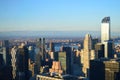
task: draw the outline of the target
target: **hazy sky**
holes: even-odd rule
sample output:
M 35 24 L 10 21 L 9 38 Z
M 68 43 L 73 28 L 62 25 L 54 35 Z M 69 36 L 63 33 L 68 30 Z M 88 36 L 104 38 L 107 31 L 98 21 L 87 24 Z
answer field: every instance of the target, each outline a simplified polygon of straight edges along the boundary
M 106 16 L 110 16 L 111 18 L 111 25 L 112 31 L 119 32 L 120 30 L 120 0 L 0 0 L 0 31 L 41 31 L 81 31 L 85 30 L 86 31 L 100 31 L 100 27 L 102 18 Z

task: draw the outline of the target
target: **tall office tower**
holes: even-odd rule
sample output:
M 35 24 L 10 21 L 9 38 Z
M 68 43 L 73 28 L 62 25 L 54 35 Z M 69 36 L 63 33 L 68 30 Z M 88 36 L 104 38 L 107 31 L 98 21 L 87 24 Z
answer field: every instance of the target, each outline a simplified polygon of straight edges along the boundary
M 89 62 L 90 60 L 95 58 L 95 53 L 93 49 L 92 51 L 92 38 L 90 34 L 86 34 L 84 41 L 84 47 L 81 51 L 81 62 L 83 65 L 83 69 L 82 67 L 83 72 L 87 78 L 89 75 Z
M 9 52 L 9 41 L 8 40 L 4 40 L 2 43 L 3 51 L 3 56 L 5 64 L 5 65 L 10 66 L 11 64 L 11 56 Z
M 3 74 L 2 70 L 4 66 L 3 54 L 0 52 L 0 79 L 2 79 Z M 1 52 L 1 48 L 0 50 Z
M 1 47 L 0 49 L 0 53 L 2 56 L 3 62 L 5 66 L 6 64 L 6 48 L 5 47 Z
M 106 17 L 102 19 L 101 26 L 101 43 L 105 42 L 106 41 L 110 40 L 111 37 L 110 32 L 110 17 Z
M 104 57 L 109 58 L 113 58 L 114 57 L 113 50 L 114 52 L 113 47 L 113 42 L 112 41 L 108 41 L 103 43 L 104 45 L 105 50 L 104 53 Z
M 81 51 L 78 50 L 74 51 L 74 58 L 73 62 L 76 64 L 80 65 L 81 64 L 80 57 L 80 52 Z
M 95 45 L 95 48 L 96 58 L 100 59 L 98 58 L 104 58 L 104 44 L 100 43 L 98 43 Z
M 40 53 L 39 54 L 41 55 L 43 62 L 45 59 L 45 38 L 42 39 L 40 38 L 37 40 L 36 47 L 39 48 Z
M 43 42 L 42 53 L 42 58 L 44 62 L 47 56 L 45 52 L 45 38 L 43 38 Z
M 64 54 L 64 53 L 63 54 L 65 59 L 65 56 L 66 56 L 66 74 L 72 74 L 73 72 L 73 67 L 72 69 L 73 61 L 73 57 L 71 47 L 63 47 L 63 52 L 64 52 L 67 54 L 65 55 Z M 61 55 L 57 54 L 59 55 L 59 61 L 60 59 L 62 64 L 63 63 L 62 60 L 62 53 Z
M 2 46 L 5 47 L 9 47 L 9 41 L 8 40 L 4 40 L 2 43 Z
M 3 53 L 2 55 L 0 51 L 0 79 L 3 80 L 3 74 L 2 70 L 4 66 L 3 55 Z
M 111 36 L 110 29 L 110 17 L 104 17 L 106 18 L 102 19 L 101 30 L 101 43 L 105 44 L 104 45 L 104 49 L 105 47 L 104 52 L 104 57 L 109 58 L 113 58 L 113 50 L 112 52 L 113 49 L 112 48 L 113 42 L 110 41 Z
M 13 80 L 15 80 L 16 76 L 16 53 L 17 49 L 15 45 L 11 50 L 11 58 L 12 68 L 12 72 Z
M 29 46 L 28 48 L 29 52 L 29 57 L 31 62 L 35 62 L 35 48 L 33 46 Z
M 0 51 L 0 70 L 4 64 L 3 57 L 3 53 L 2 55 Z
M 29 56 L 27 47 L 22 43 L 20 47 L 19 45 L 16 55 L 16 64 L 17 66 L 16 70 L 17 68 L 16 72 L 17 70 L 16 79 L 19 80 L 29 80 L 29 75 L 28 64 L 28 60 Z
M 97 59 L 95 60 L 91 60 L 90 63 L 90 80 L 120 80 L 120 59 L 116 60 L 118 59 L 109 59 L 111 60 L 107 59 Z
M 41 38 L 37 40 L 35 52 L 36 54 L 35 67 L 35 73 L 38 73 L 36 74 L 40 73 L 40 71 L 41 65 L 42 67 L 45 63 L 45 38 L 41 39 Z
M 50 42 L 49 47 L 51 52 L 54 52 L 55 51 L 54 47 L 54 43 L 52 42 Z
M 85 36 L 84 43 L 84 50 L 88 51 L 92 49 L 92 38 L 90 34 L 86 34 Z
M 94 38 L 96 39 L 92 39 L 92 49 L 95 50 L 95 46 L 98 42 L 98 38 Z
M 38 38 L 36 42 L 35 55 L 36 53 L 35 58 L 35 74 L 39 74 L 40 73 L 40 69 L 42 60 L 42 39 L 40 37 L 39 40 Z
M 12 68 L 10 64 L 8 64 L 10 57 L 9 59 L 7 52 L 6 54 L 7 50 L 6 52 L 6 47 L 2 46 L 4 47 L 0 47 L 0 80 L 11 80 L 12 78 Z
M 71 67 L 68 65 L 67 64 L 67 57 L 66 52 L 59 52 L 58 55 L 58 60 L 60 61 L 62 68 L 64 74 L 67 74 L 68 73 L 67 68 L 67 67 Z

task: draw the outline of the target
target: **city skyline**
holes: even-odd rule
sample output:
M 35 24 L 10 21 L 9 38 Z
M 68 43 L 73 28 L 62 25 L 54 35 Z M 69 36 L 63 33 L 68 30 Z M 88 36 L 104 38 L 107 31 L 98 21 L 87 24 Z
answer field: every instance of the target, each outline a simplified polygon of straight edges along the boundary
M 116 1 L 110 0 L 102 1 L 104 0 L 98 1 L 99 0 L 92 1 L 84 0 L 86 1 L 74 0 L 76 1 L 70 0 L 40 0 L 42 1 L 34 0 L 36 1 L 29 0 L 23 1 L 19 1 L 11 0 L 13 1 L 3 0 L 5 1 L 0 1 L 0 24 L 0 32 L 11 31 L 89 31 L 100 31 L 100 27 L 101 25 L 100 23 L 102 18 L 106 16 L 110 16 L 111 18 L 111 32 L 119 32 L 120 27 L 119 29 L 120 24 L 119 21 L 120 15 L 119 17 L 120 11 L 119 9 L 120 5 L 120 1 Z

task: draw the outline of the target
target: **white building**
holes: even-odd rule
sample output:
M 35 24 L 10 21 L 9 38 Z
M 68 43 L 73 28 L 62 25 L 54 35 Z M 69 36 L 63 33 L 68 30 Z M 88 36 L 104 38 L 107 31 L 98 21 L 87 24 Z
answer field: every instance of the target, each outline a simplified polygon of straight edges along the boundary
M 83 66 L 82 70 L 86 77 L 90 76 L 89 75 L 89 65 L 90 67 L 89 63 L 90 65 L 90 60 L 96 59 L 95 58 L 95 52 L 96 51 L 92 50 L 92 38 L 90 34 L 86 34 L 84 41 L 84 47 L 81 51 L 81 62 L 83 65 Z
M 110 17 L 106 17 L 102 19 L 101 26 L 101 43 L 105 42 L 106 41 L 110 40 L 111 35 L 110 34 Z
M 108 58 L 112 58 L 112 51 L 113 53 L 112 48 L 112 44 L 114 44 L 110 41 L 111 37 L 111 35 L 110 26 L 111 28 L 110 23 L 110 17 L 106 17 L 102 19 L 101 26 L 101 43 L 104 44 L 105 48 L 104 46 L 104 57 Z

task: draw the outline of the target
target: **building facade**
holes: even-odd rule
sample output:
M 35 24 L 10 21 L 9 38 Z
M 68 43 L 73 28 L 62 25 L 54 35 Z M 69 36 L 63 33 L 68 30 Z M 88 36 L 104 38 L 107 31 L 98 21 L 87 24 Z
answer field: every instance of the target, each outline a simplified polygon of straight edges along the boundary
M 100 43 L 98 43 L 95 45 L 95 48 L 96 58 L 100 59 L 98 58 L 104 58 L 104 44 Z
M 12 69 L 12 76 L 14 80 L 16 77 L 16 55 L 17 49 L 15 45 L 11 50 L 11 57 Z
M 29 72 L 28 59 L 29 57 L 28 48 L 22 43 L 18 48 L 16 55 L 16 80 L 29 80 Z
M 113 54 L 112 56 L 113 52 L 112 49 L 113 51 L 112 47 L 113 43 L 111 40 L 111 28 L 110 17 L 104 17 L 101 22 L 101 43 L 104 44 L 104 57 L 109 58 L 113 58 Z
M 102 43 L 106 41 L 110 40 L 111 36 L 110 31 L 110 17 L 104 17 L 101 22 L 101 41 Z
M 92 51 L 92 38 L 90 34 L 86 34 L 84 41 L 84 47 L 81 51 L 81 62 L 83 66 L 82 70 L 84 74 L 84 75 L 88 77 L 89 75 L 89 64 L 90 60 L 95 59 L 95 53 L 93 49 Z
M 90 63 L 90 80 L 120 80 L 120 59 L 99 59 L 95 60 L 91 60 Z

